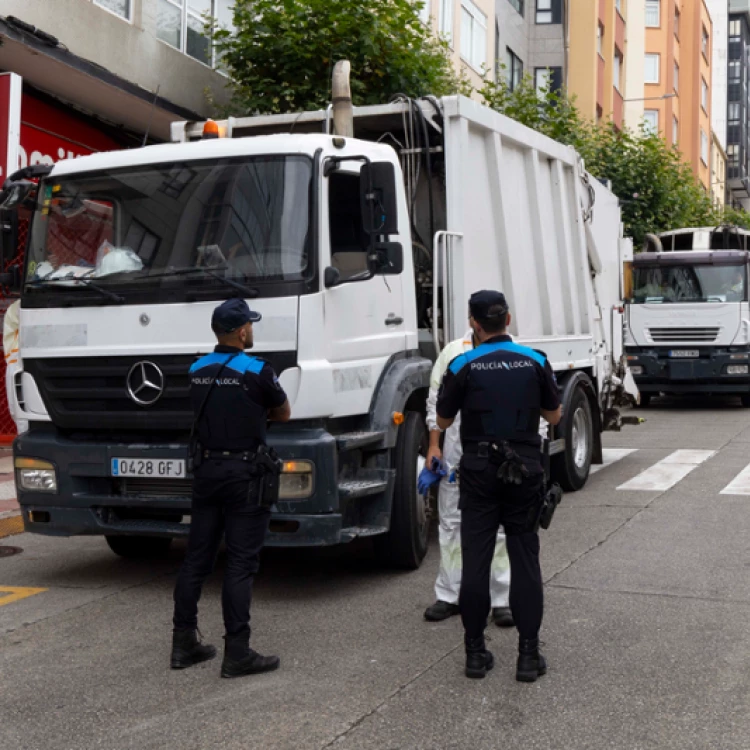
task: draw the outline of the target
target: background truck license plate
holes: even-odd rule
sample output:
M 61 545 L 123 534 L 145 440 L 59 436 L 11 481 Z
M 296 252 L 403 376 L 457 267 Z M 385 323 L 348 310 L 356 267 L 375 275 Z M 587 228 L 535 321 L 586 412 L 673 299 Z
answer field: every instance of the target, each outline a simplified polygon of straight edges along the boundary
M 111 476 L 126 477 L 130 476 L 158 478 L 182 478 L 186 476 L 184 459 L 164 459 L 125 457 L 123 458 L 111 458 Z

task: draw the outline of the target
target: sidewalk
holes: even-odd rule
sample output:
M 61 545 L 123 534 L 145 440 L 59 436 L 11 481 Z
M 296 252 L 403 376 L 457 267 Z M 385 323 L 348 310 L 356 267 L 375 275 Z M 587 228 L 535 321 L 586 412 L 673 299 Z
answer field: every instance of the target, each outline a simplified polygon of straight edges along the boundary
M 13 463 L 12 452 L 10 448 L 0 448 L 0 538 L 23 531 L 23 525 L 19 524 L 20 518 L 19 506 L 13 473 Z

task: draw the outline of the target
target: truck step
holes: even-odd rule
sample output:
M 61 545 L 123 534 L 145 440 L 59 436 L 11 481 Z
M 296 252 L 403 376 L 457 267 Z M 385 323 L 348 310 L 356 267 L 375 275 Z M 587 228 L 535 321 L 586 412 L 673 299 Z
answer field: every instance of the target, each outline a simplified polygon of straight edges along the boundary
M 387 527 L 381 526 L 354 526 L 341 529 L 341 542 L 349 542 L 356 538 L 375 536 L 387 532 Z
M 375 495 L 386 491 L 389 485 L 388 479 L 382 478 L 354 478 L 341 481 L 338 485 L 339 495 L 341 499 L 355 499 Z
M 385 433 L 381 431 L 361 431 L 357 432 L 343 433 L 336 437 L 337 446 L 339 451 L 345 451 L 352 450 L 376 444 L 382 441 L 385 437 Z
M 136 535 L 143 533 L 147 534 L 155 532 L 161 532 L 167 535 L 176 537 L 181 536 L 187 536 L 189 532 L 189 523 L 183 523 L 144 519 L 140 520 L 122 520 L 118 519 L 112 521 L 107 527 L 105 534 L 110 530 L 130 533 Z

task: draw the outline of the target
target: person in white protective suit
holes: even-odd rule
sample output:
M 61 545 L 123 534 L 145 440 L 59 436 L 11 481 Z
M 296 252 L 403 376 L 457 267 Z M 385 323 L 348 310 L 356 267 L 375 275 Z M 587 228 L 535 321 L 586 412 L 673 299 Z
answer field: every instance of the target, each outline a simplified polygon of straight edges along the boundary
M 436 407 L 438 392 L 444 375 L 451 361 L 461 354 L 474 348 L 473 333 L 470 329 L 463 338 L 455 340 L 445 346 L 433 367 L 427 404 L 427 425 L 431 436 L 426 465 L 431 466 L 433 456 L 447 463 L 447 475 L 439 482 L 438 495 L 440 564 L 435 589 L 437 601 L 425 610 L 424 616 L 427 621 L 441 621 L 459 613 L 458 600 L 461 581 L 461 547 L 459 497 L 459 486 L 456 480 L 456 473 L 462 453 L 460 438 L 460 414 L 446 432 L 442 452 L 439 444 L 441 432 L 436 422 Z M 493 622 L 500 627 L 511 627 L 515 624 L 509 607 L 510 565 L 507 553 L 504 530 L 501 525 L 498 534 L 491 569 L 490 591 Z

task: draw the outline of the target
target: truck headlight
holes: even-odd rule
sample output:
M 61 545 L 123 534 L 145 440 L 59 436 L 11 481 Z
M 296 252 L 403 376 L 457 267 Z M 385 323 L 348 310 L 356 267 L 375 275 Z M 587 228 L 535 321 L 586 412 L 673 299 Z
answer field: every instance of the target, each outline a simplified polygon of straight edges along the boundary
M 15 459 L 14 464 L 16 472 L 17 485 L 19 489 L 36 492 L 58 493 L 58 487 L 55 466 L 50 462 L 38 459 L 20 457 Z
M 279 500 L 295 500 L 307 498 L 313 494 L 314 490 L 314 466 L 312 462 L 303 460 L 298 460 L 294 461 L 285 461 L 280 478 Z
M 727 374 L 734 375 L 744 374 L 748 374 L 749 369 L 749 365 L 727 365 L 726 370 Z

